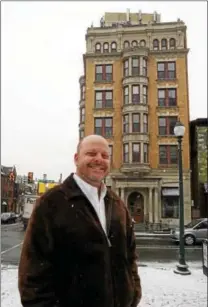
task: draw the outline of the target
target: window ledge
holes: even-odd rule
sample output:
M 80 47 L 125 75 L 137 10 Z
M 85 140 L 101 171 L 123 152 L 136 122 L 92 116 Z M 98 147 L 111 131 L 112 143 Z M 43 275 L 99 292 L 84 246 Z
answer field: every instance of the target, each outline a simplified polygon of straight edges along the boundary
M 174 169 L 178 168 L 178 164 L 159 164 L 159 167 L 163 169 L 166 168 L 170 168 L 168 169 L 172 168 Z
M 177 137 L 173 134 L 174 135 L 159 135 L 156 137 L 160 138 L 164 138 L 162 137 L 167 138 L 175 138 Z
M 169 81 L 178 82 L 178 79 L 176 78 L 166 78 L 158 79 L 158 78 L 154 81 L 159 82 L 165 82 Z
M 112 80 L 110 81 L 104 80 L 96 81 L 95 79 L 94 83 L 95 85 L 100 84 L 113 84 L 116 82 Z
M 159 110 L 166 109 L 164 110 L 169 109 L 175 109 L 179 110 L 179 108 L 176 104 L 175 106 L 157 106 L 156 109 Z
M 93 108 L 93 112 L 98 111 L 114 111 L 114 108 L 112 107 L 107 108 L 109 107 L 104 107 L 102 108 Z

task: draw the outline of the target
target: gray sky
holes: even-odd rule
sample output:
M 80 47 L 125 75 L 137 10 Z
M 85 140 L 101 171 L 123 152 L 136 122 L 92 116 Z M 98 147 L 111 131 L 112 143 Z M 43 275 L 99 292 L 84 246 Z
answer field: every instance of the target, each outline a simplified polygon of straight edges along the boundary
M 207 111 L 207 6 L 206 1 L 200 2 L 142 2 L 138 1 L 132 2 L 112 2 L 107 2 L 25 2 L 2 2 L 2 9 L 2 116 L 1 120 L 2 136 L 1 143 L 2 147 L 1 158 L 1 164 L 8 166 L 16 164 L 18 174 L 25 174 L 29 171 L 34 171 L 35 177 L 42 178 L 42 173 L 47 173 L 49 179 L 57 180 L 61 172 L 65 178 L 74 168 L 73 157 L 78 140 L 79 109 L 78 104 L 80 96 L 78 79 L 83 73 L 83 64 L 82 55 L 85 51 L 85 35 L 86 29 L 93 22 L 95 26 L 99 24 L 100 19 L 105 11 L 125 11 L 129 7 L 132 13 L 140 11 L 152 13 L 156 10 L 161 16 L 163 21 L 175 21 L 179 18 L 186 22 L 188 28 L 189 68 L 190 114 L 192 120 L 198 117 L 206 117 Z

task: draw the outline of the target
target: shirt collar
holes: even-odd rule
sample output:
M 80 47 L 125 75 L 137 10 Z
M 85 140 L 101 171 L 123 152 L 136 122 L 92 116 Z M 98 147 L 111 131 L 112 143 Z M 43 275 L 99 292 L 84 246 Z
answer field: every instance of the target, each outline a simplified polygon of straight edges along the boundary
M 98 188 L 95 187 L 91 185 L 85 181 L 79 176 L 75 173 L 73 175 L 75 181 L 79 184 L 84 188 L 86 188 L 89 192 L 94 193 L 92 194 L 98 193 Z M 101 188 L 101 193 L 100 198 L 104 198 L 105 197 L 107 192 L 107 188 L 105 184 L 102 181 Z

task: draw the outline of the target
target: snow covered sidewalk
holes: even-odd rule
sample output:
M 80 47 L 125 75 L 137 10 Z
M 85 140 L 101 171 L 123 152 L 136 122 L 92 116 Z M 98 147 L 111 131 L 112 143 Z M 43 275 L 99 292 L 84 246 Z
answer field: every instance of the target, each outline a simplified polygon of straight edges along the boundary
M 172 270 L 176 267 L 174 263 L 163 264 L 155 263 L 148 263 L 144 266 L 140 266 L 138 269 L 141 277 L 143 292 L 143 297 L 141 302 L 138 307 L 146 307 L 150 306 L 155 307 L 185 307 L 189 306 L 194 307 L 207 307 L 207 278 L 203 275 L 202 270 L 201 263 L 193 263 L 189 264 L 192 275 L 186 276 L 175 275 Z M 10 266 L 2 266 L 1 277 L 1 307 L 21 307 L 17 285 L 17 268 Z

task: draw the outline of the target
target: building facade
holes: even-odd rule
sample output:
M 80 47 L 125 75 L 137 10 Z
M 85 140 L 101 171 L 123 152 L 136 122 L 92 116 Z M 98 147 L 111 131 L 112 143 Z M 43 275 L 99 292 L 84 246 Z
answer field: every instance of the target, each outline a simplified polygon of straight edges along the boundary
M 192 202 L 193 206 L 192 209 L 193 213 L 193 217 L 208 217 L 208 118 L 200 118 L 190 122 L 190 142 L 191 172 L 191 190 Z
M 156 14 L 128 13 L 106 13 L 100 23 L 100 27 L 92 27 L 87 29 L 86 40 L 86 52 L 83 57 L 84 67 L 84 75 L 80 77 L 80 122 L 79 127 L 80 139 L 89 134 L 99 134 L 103 136 L 110 142 L 112 168 L 110 175 L 106 180 L 106 184 L 116 191 L 128 206 L 136 222 L 147 222 L 153 225 L 160 223 L 169 224 L 178 224 L 179 212 L 179 191 L 177 157 L 177 141 L 172 130 L 178 118 L 187 127 L 183 141 L 184 194 L 185 210 L 185 222 L 189 222 L 191 217 L 190 174 L 189 131 L 189 107 L 187 61 L 186 25 L 181 21 L 164 23 L 160 21 L 160 15 Z
M 16 205 L 17 201 L 18 187 L 15 181 L 16 181 L 16 168 L 14 167 L 9 167 L 1 166 L 1 212 L 9 212 L 11 211 L 16 212 Z

